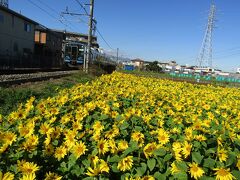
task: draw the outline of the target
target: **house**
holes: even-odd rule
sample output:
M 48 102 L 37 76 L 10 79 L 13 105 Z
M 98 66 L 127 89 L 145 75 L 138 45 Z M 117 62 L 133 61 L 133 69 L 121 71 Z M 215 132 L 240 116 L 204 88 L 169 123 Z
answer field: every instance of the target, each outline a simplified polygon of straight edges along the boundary
M 35 45 L 35 54 L 34 52 L 35 57 L 35 61 L 41 61 L 40 63 L 44 68 L 50 67 L 54 68 L 55 67 L 60 67 L 63 63 L 62 55 L 63 57 L 62 50 L 63 34 L 50 29 L 42 25 L 37 25 L 35 28 L 35 35 L 34 39 Z
M 144 65 L 144 60 L 142 60 L 138 58 L 139 59 L 135 59 L 131 60 L 132 63 L 134 67 L 136 67 L 138 69 L 142 69 Z
M 34 34 L 35 28 L 38 23 L 18 13 L 3 6 L 0 6 L 0 68 L 9 67 L 13 66 L 16 67 L 20 66 L 23 64 L 29 64 L 29 59 L 31 59 L 31 57 L 34 51 Z

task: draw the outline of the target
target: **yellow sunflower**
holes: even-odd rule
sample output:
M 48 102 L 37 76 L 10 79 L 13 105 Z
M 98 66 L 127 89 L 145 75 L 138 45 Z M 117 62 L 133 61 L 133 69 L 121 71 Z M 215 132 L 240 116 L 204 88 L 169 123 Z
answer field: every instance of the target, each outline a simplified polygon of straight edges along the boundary
M 18 170 L 22 172 L 24 176 L 25 175 L 28 175 L 33 174 L 37 171 L 39 170 L 39 166 L 36 164 L 32 162 L 27 162 L 23 160 L 22 161 L 18 161 Z
M 192 178 L 197 179 L 203 176 L 204 172 L 204 170 L 197 165 L 199 164 L 192 162 L 194 163 L 189 164 L 190 170 L 189 168 L 189 172 Z
M 180 172 L 180 171 L 176 165 L 174 161 L 171 165 L 171 170 L 170 170 L 172 175 L 176 173 Z
M 117 167 L 120 171 L 124 171 L 129 170 L 132 168 L 133 162 L 133 156 L 128 156 L 122 159 L 122 160 L 118 162 L 118 166 Z
M 169 141 L 170 136 L 169 136 L 168 132 L 164 131 L 166 130 L 160 129 L 158 131 L 158 137 L 159 143 L 161 143 L 163 145 L 168 143 Z
M 73 147 L 72 151 L 73 153 L 76 157 L 77 158 L 78 158 L 82 155 L 85 154 L 86 150 L 87 152 L 86 144 L 85 146 L 84 142 L 80 141 L 80 142 L 75 144 Z
M 0 180 L 14 180 L 14 174 L 13 174 L 9 172 L 8 172 L 4 174 L 0 171 Z
M 99 154 L 104 154 L 108 152 L 109 150 L 109 145 L 107 140 L 101 139 L 98 143 L 97 147 L 98 147 Z
M 124 140 L 120 140 L 118 143 L 118 149 L 119 151 L 123 151 L 127 149 L 129 146 L 128 147 L 128 142 Z
M 43 180 L 60 180 L 63 178 L 55 173 L 49 172 L 50 173 L 46 173 L 46 178 Z
M 36 177 L 35 173 L 31 173 L 33 174 L 25 174 L 18 180 L 35 180 L 36 178 Z
M 157 145 L 156 142 L 151 142 L 153 143 L 148 143 L 144 148 L 143 150 L 144 154 L 147 159 L 152 156 L 154 151 L 157 149 Z
M 186 141 L 185 141 L 182 148 L 182 153 L 184 156 L 184 158 L 187 158 L 191 153 L 192 145 L 190 144 Z
M 55 151 L 54 156 L 57 160 L 58 159 L 59 162 L 62 158 L 64 158 L 67 153 L 67 150 L 65 146 L 59 146 L 61 147 L 57 147 Z
M 216 180 L 231 180 L 236 179 L 231 173 L 229 168 L 227 169 L 221 168 L 217 168 L 213 170 L 217 171 L 215 172 L 216 178 Z
M 227 150 L 223 149 L 221 149 L 219 148 L 217 152 L 218 157 L 220 161 L 221 162 L 222 162 L 226 161 L 228 157 Z

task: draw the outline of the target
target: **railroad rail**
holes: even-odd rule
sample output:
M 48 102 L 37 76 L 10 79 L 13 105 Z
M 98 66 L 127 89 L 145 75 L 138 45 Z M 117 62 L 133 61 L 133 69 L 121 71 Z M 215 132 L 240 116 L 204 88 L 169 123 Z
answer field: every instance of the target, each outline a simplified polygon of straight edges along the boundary
M 70 75 L 74 73 L 76 73 L 80 71 L 78 70 L 73 70 L 69 71 L 64 71 L 46 72 L 29 73 L 23 74 L 14 74 L 0 75 L 0 86 L 9 85 L 22 84 L 20 83 L 32 82 L 45 80 L 53 78 L 57 78 Z

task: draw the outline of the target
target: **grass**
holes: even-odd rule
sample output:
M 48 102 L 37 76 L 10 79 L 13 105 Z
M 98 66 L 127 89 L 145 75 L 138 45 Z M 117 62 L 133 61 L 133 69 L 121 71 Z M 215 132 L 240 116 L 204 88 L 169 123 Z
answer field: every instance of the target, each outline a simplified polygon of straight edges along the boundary
M 58 93 L 58 91 L 66 88 L 70 88 L 76 84 L 81 83 L 85 83 L 93 80 L 97 76 L 93 75 L 89 75 L 79 71 L 79 73 L 74 74 L 64 77 L 56 79 L 52 79 L 45 81 L 31 83 L 27 83 L 19 85 L 7 87 L 0 87 L 0 114 L 4 115 L 4 116 L 15 110 L 18 107 L 19 103 L 25 103 L 31 96 L 35 96 L 36 99 L 41 99 L 54 96 Z

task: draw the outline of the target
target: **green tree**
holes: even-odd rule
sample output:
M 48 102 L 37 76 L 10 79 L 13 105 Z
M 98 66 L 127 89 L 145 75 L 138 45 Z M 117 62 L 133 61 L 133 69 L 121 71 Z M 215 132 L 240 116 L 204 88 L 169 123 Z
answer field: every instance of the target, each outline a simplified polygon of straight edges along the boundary
M 146 70 L 149 71 L 158 72 L 162 72 L 162 68 L 158 66 L 158 61 L 152 61 L 154 62 L 150 62 L 146 67 Z

